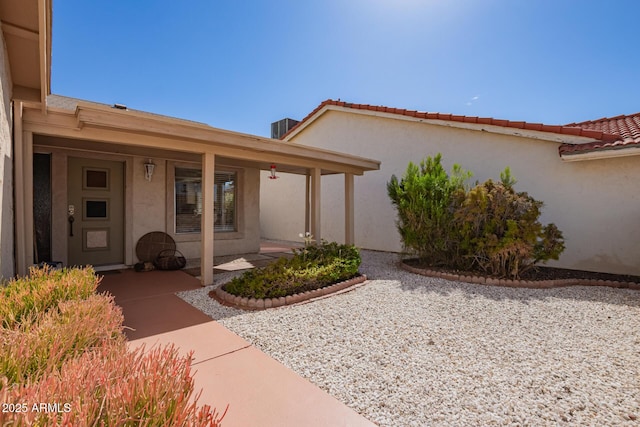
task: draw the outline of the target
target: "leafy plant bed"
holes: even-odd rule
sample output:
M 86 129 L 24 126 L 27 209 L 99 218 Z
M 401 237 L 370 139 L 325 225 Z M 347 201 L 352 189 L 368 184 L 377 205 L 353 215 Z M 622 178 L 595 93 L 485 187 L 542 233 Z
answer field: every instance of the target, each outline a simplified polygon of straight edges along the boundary
M 255 301 L 269 300 L 274 302 L 295 296 L 299 300 L 301 295 L 308 295 L 320 296 L 326 288 L 338 285 L 357 277 L 361 259 L 359 251 L 354 245 L 343 245 L 333 242 L 323 241 L 319 244 L 308 244 L 302 249 L 294 250 L 294 255 L 291 259 L 281 258 L 265 267 L 247 271 L 241 276 L 232 280 L 214 292 L 212 296 L 222 302 L 231 305 L 249 308 L 264 308 L 264 303 L 257 307 Z M 253 301 L 250 306 L 247 301 Z
M 428 276 L 460 281 L 493 285 L 519 287 L 546 288 L 576 285 L 604 286 L 640 289 L 640 276 L 624 275 L 576 270 L 542 266 L 537 266 L 527 271 L 518 280 L 496 278 L 477 272 L 454 270 L 450 270 L 426 265 L 417 259 L 409 259 L 401 261 L 401 267 L 414 273 Z
M 210 292 L 209 296 L 224 305 L 245 310 L 259 310 L 278 307 L 295 304 L 314 299 L 341 292 L 364 282 L 368 279 L 365 275 L 359 275 L 350 279 L 312 290 L 298 293 L 284 297 L 259 299 L 236 296 L 226 292 L 223 285 Z

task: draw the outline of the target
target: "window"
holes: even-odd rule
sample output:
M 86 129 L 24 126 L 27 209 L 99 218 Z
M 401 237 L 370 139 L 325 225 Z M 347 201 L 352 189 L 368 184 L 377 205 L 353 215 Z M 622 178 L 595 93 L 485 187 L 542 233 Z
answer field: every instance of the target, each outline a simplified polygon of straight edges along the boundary
M 221 172 L 215 174 L 214 199 L 214 210 L 215 216 L 214 231 L 221 232 L 229 232 L 236 231 L 236 172 Z
M 200 169 L 175 167 L 175 233 L 199 233 L 201 229 L 202 199 L 202 177 Z M 230 232 L 237 231 L 236 209 L 237 201 L 237 172 L 215 172 L 214 183 L 214 232 Z

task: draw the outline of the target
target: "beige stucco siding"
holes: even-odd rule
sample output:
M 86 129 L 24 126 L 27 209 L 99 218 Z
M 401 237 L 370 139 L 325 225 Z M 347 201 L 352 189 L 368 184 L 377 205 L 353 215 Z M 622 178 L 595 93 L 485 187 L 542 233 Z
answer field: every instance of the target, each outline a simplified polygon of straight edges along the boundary
M 0 31 L 0 44 L 2 48 L 0 55 L 0 172 L 0 212 L 2 213 L 0 221 L 0 280 L 9 278 L 14 275 L 13 228 L 13 193 L 12 164 L 13 160 L 12 149 L 12 131 L 11 94 L 12 83 L 6 47 L 2 31 Z
M 527 192 L 537 199 L 545 202 L 542 222 L 554 222 L 564 232 L 567 248 L 559 262 L 550 264 L 569 268 L 640 274 L 640 196 L 636 188 L 640 179 L 640 156 L 570 163 L 563 162 L 558 155 L 558 143 L 530 138 L 428 124 L 413 121 L 342 112 L 329 111 L 293 138 L 292 143 L 331 149 L 382 160 L 381 169 L 355 178 L 355 241 L 360 247 L 378 250 L 401 251 L 401 244 L 395 226 L 396 215 L 386 193 L 386 185 L 392 174 L 402 175 L 409 161 L 419 162 L 421 158 L 441 152 L 447 169 L 455 162 L 474 173 L 473 180 L 499 179 L 500 172 L 508 165 L 517 180 L 516 189 Z M 262 235 L 268 238 L 297 239 L 297 231 L 304 228 L 304 204 L 287 202 L 304 198 L 304 178 L 282 176 L 273 186 L 270 182 L 262 182 Z M 341 241 L 344 237 L 344 184 L 338 177 L 322 177 L 322 238 Z
M 177 242 L 177 249 L 188 258 L 200 258 L 200 234 L 187 235 L 174 233 L 173 218 L 170 211 L 173 207 L 173 161 L 153 158 L 155 168 L 151 182 L 146 180 L 144 174 L 144 164 L 148 157 L 114 155 L 108 154 L 72 151 L 57 148 L 38 146 L 35 151 L 52 153 L 52 258 L 67 263 L 67 221 L 66 214 L 67 160 L 68 156 L 106 159 L 125 162 L 125 264 L 131 265 L 139 261 L 135 252 L 135 245 L 144 234 L 155 231 L 163 231 L 171 235 Z M 242 216 L 240 232 L 232 234 L 216 233 L 215 244 L 215 256 L 223 255 L 254 252 L 258 252 L 260 244 L 259 215 L 259 170 L 249 168 L 236 168 L 241 176 L 239 188 L 239 210 L 238 215 Z M 190 167 L 198 167 L 197 163 Z

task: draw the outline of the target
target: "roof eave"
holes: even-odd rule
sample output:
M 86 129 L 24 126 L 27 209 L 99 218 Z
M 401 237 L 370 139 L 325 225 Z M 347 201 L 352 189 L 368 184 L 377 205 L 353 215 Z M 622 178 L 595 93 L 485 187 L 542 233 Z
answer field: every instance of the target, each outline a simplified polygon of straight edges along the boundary
M 149 135 L 195 142 L 201 147 L 193 152 L 216 151 L 215 146 L 222 147 L 239 151 L 259 153 L 254 156 L 261 159 L 270 156 L 285 156 L 293 161 L 297 159 L 302 164 L 313 166 L 314 162 L 327 166 L 325 169 L 334 173 L 352 173 L 360 175 L 367 171 L 380 170 L 380 161 L 313 147 L 307 147 L 294 144 L 287 144 L 282 141 L 215 128 L 207 125 L 186 121 L 170 117 L 149 115 L 143 112 L 116 109 L 105 106 L 79 102 L 75 111 L 48 110 L 52 113 L 72 119 L 76 129 L 91 128 L 109 129 L 124 132 Z
M 408 116 L 390 112 L 376 111 L 335 105 L 324 103 L 321 107 L 303 120 L 287 134 L 283 138 L 284 141 L 291 141 L 305 129 L 316 121 L 328 111 L 334 111 L 400 120 L 410 121 L 440 126 L 463 129 L 528 138 L 562 144 L 564 143 L 575 144 L 585 144 L 594 142 L 599 140 L 590 137 L 579 135 L 572 135 L 564 133 L 558 133 L 520 128 L 499 126 L 497 125 L 447 120 Z
M 596 149 L 588 151 L 568 152 L 559 154 L 563 162 L 567 162 L 595 160 L 636 156 L 640 155 L 640 145 L 635 145 L 633 146 L 627 146 L 620 148 Z

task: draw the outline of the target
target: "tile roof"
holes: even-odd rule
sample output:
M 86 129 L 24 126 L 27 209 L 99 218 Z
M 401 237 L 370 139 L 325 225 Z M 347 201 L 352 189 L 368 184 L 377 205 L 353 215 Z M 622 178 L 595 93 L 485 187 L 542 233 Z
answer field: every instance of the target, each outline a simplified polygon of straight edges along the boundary
M 616 149 L 631 147 L 640 147 L 640 113 L 629 115 L 622 115 L 610 118 L 602 118 L 597 120 L 568 124 L 567 126 L 590 130 L 600 131 L 618 136 L 615 141 L 597 141 L 586 144 L 564 144 L 559 147 L 560 154 L 571 154 L 597 150 Z
M 514 121 L 499 119 L 470 116 L 447 114 L 432 112 L 425 112 L 364 104 L 349 103 L 344 101 L 328 99 L 322 103 L 281 138 L 283 139 L 289 135 L 312 118 L 315 114 L 327 106 L 335 106 L 363 110 L 386 113 L 418 118 L 487 125 L 491 125 L 509 128 L 546 132 L 576 136 L 581 136 L 594 139 L 601 141 L 612 142 L 618 139 L 618 135 L 610 134 L 602 130 L 585 128 L 577 126 L 565 125 L 548 125 L 537 123 L 530 123 L 522 121 Z

